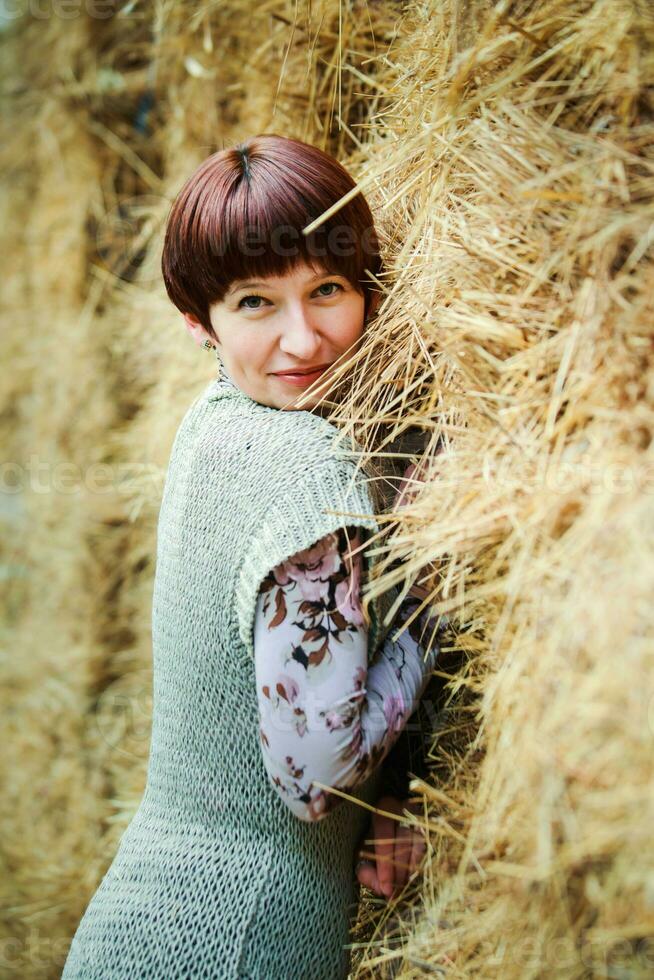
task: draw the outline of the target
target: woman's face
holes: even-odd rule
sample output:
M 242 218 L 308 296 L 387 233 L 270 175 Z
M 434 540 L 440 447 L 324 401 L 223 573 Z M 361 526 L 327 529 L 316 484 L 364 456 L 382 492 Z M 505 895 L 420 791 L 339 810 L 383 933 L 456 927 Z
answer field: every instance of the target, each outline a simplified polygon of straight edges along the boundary
M 329 389 L 336 362 L 340 363 L 355 350 L 364 328 L 364 297 L 343 276 L 314 271 L 310 266 L 302 264 L 284 276 L 233 282 L 224 299 L 210 306 L 210 316 L 217 343 L 190 314 L 183 314 L 187 327 L 199 344 L 208 338 L 216 346 L 225 369 L 235 384 L 258 403 L 281 409 L 292 410 L 297 400 L 316 378 L 315 393 L 303 402 L 301 409 L 310 409 Z M 297 374 L 326 365 L 322 373 Z

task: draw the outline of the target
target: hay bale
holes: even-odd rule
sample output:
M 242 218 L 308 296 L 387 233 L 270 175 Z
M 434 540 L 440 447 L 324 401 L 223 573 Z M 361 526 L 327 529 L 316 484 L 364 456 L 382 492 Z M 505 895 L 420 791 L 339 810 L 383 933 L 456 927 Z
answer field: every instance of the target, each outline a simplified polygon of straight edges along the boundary
M 367 171 L 388 229 L 402 229 L 388 241 L 396 273 L 382 317 L 362 356 L 381 368 L 339 412 L 363 440 L 382 421 L 391 436 L 409 415 L 433 426 L 447 442 L 434 478 L 388 536 L 388 576 L 377 581 L 378 592 L 394 577 L 389 564 L 399 553 L 416 569 L 430 561 L 432 597 L 455 625 L 456 643 L 468 661 L 448 682 L 452 728 L 465 732 L 465 745 L 440 732 L 433 740 L 439 782 L 415 787 L 425 800 L 433 848 L 421 890 L 419 922 L 388 909 L 384 950 L 366 950 L 361 975 L 412 975 L 428 972 L 485 977 L 651 975 L 654 950 L 651 847 L 654 714 L 652 619 L 647 598 L 652 588 L 652 253 L 654 21 L 642 5 L 542 3 L 525 17 L 504 4 L 494 7 L 448 4 L 408 10 L 393 65 L 398 95 L 386 117 L 403 122 L 397 145 Z

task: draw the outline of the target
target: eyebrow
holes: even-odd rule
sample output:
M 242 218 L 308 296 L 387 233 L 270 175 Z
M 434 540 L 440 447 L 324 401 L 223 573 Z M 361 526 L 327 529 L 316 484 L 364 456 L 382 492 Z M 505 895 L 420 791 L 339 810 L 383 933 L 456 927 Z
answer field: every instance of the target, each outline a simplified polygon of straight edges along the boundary
M 273 288 L 266 282 L 261 280 L 257 281 L 241 281 L 237 280 L 228 290 L 226 295 L 230 296 L 242 289 L 260 286 L 267 288 Z M 346 278 L 338 273 L 324 272 L 313 277 L 308 281 L 311 283 L 328 276 L 334 276 L 340 278 Z

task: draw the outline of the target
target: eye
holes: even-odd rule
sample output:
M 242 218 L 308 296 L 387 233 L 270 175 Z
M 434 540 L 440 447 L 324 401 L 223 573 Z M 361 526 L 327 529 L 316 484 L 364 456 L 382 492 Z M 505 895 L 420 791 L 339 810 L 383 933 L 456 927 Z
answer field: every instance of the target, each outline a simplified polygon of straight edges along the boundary
M 252 299 L 256 299 L 263 300 L 263 297 L 256 294 L 249 294 L 241 299 L 238 304 L 239 308 L 244 304 L 246 300 Z M 256 310 L 260 308 L 259 306 L 248 306 L 243 307 L 247 309 Z
M 261 305 L 246 305 L 246 301 L 253 299 L 261 300 L 265 303 L 265 299 L 261 296 L 257 294 L 249 294 L 241 298 L 237 305 L 238 308 L 243 308 L 251 310 L 256 310 L 261 309 Z M 340 284 L 334 281 L 323 283 L 316 290 L 320 290 L 326 287 L 336 287 L 336 290 L 344 291 L 344 287 Z M 320 294 L 324 297 L 329 297 L 336 294 L 333 292 Z
M 334 282 L 327 282 L 322 284 L 317 288 L 320 289 L 330 286 L 336 286 L 338 290 L 343 290 L 343 286 L 338 283 Z M 334 293 L 329 293 L 327 294 L 322 294 L 323 296 L 327 295 L 328 296 L 334 295 Z

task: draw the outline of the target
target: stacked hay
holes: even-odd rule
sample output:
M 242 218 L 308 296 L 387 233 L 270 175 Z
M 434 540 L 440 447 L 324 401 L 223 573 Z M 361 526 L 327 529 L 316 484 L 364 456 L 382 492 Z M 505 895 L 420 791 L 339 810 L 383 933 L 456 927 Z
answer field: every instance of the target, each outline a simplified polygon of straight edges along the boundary
M 104 458 L 106 429 L 116 415 L 104 368 L 105 354 L 92 329 L 92 291 L 87 283 L 87 217 L 97 201 L 101 170 L 84 125 L 55 87 L 47 65 L 50 58 L 59 66 L 70 65 L 71 51 L 86 44 L 85 24 L 48 21 L 3 36 L 2 191 L 3 296 L 0 394 L 3 452 L 1 508 L 2 636 L 2 682 L 1 736 L 4 752 L 2 815 L 2 910 L 0 969 L 4 976 L 53 976 L 69 942 L 67 906 L 94 885 L 97 829 L 107 813 L 105 773 L 95 763 L 92 708 L 96 697 L 95 681 L 104 677 L 99 623 L 110 582 L 92 557 L 95 545 L 106 540 L 108 529 L 101 514 L 102 497 L 88 492 L 94 469 Z M 114 582 L 126 571 L 113 569 Z
M 651 976 L 654 971 L 654 793 L 654 656 L 650 599 L 653 586 L 653 413 L 654 19 L 644 6 L 606 2 L 499 6 L 442 4 L 408 9 L 384 83 L 398 98 L 370 123 L 375 139 L 366 168 L 389 241 L 394 275 L 383 312 L 363 356 L 376 365 L 340 415 L 360 435 L 399 427 L 412 418 L 442 433 L 447 449 L 434 460 L 435 475 L 404 518 L 389 558 L 402 553 L 414 569 L 431 562 L 433 599 L 456 622 L 458 647 L 467 652 L 467 663 L 448 684 L 452 697 L 433 747 L 438 779 L 415 787 L 424 797 L 432 850 L 417 900 L 404 916 L 390 909 L 388 929 L 375 952 L 366 948 L 367 975 L 445 975 L 514 978 L 529 976 Z M 385 140 L 391 118 L 395 143 Z
M 646 5 L 612 0 L 528 3 L 294 4 L 282 0 L 264 7 L 177 3 L 149 10 L 132 3 L 110 18 L 15 20 L 4 34 L 3 233 L 12 278 L 3 316 L 2 430 L 13 476 L 27 473 L 31 455 L 45 462 L 46 485 L 22 478 L 21 493 L 3 493 L 3 735 L 13 743 L 11 774 L 5 779 L 3 956 L 16 976 L 58 976 L 71 935 L 141 796 L 149 741 L 150 609 L 156 520 L 164 470 L 177 423 L 215 368 L 190 342 L 158 279 L 161 230 L 169 202 L 191 169 L 213 150 L 257 132 L 286 132 L 325 147 L 352 169 L 374 208 L 387 262 L 382 308 L 366 339 L 352 392 L 333 418 L 380 459 L 406 424 L 444 441 L 428 484 L 378 544 L 389 560 L 404 556 L 411 576 L 429 562 L 434 601 L 453 621 L 452 658 L 443 657 L 446 704 L 434 719 L 433 777 L 416 785 L 431 843 L 423 878 L 395 905 L 364 901 L 355 976 L 439 974 L 482 977 L 651 975 L 654 965 L 654 879 L 651 850 L 654 701 L 649 597 L 652 587 L 652 285 L 654 23 Z M 375 589 L 395 580 L 390 565 Z

